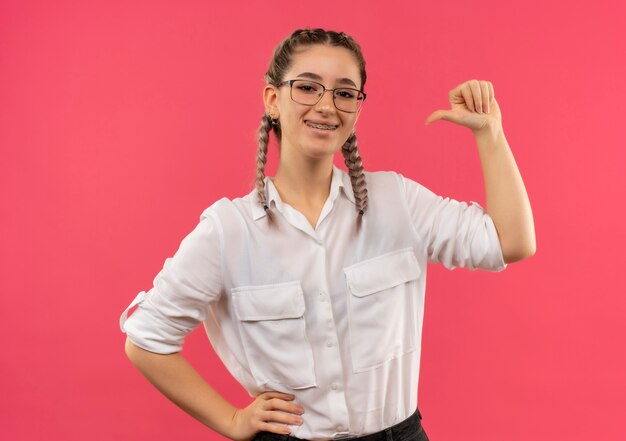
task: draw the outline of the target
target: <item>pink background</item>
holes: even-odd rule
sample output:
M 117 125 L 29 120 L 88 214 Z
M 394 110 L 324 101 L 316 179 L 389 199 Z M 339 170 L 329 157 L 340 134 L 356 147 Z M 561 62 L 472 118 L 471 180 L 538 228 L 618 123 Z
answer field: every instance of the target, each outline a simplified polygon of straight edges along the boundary
M 312 2 L 304 6 L 289 2 L 40 1 L 4 0 L 0 3 L 0 189 L 1 203 L 0 332 L 3 337 L 0 370 L 0 436 L 3 440 L 222 439 L 173 405 L 141 376 L 124 354 L 118 316 L 139 291 L 150 289 L 153 278 L 197 223 L 202 210 L 223 196 L 233 198 L 250 192 L 255 169 L 256 131 L 262 112 L 262 78 L 274 46 L 295 28 L 309 26 L 345 31 L 359 40 L 367 60 L 369 96 L 356 131 L 367 170 L 396 170 L 442 195 L 485 203 L 479 158 L 470 130 L 443 120 L 424 127 L 424 119 L 437 108 L 447 108 L 447 91 L 469 79 L 491 80 L 503 114 L 504 130 L 522 174 L 532 204 L 538 245 L 536 255 L 497 274 L 429 266 L 419 397 L 424 427 L 431 440 L 620 440 L 624 438 L 623 418 L 626 413 L 626 293 L 624 277 L 626 158 L 622 136 L 625 68 L 624 57 L 623 2 L 524 1 L 384 2 Z M 189 336 L 183 354 L 222 395 L 240 408 L 252 401 L 215 355 L 201 327 Z M 273 146 L 266 172 L 273 176 L 279 159 Z M 340 153 L 335 163 L 344 168 Z

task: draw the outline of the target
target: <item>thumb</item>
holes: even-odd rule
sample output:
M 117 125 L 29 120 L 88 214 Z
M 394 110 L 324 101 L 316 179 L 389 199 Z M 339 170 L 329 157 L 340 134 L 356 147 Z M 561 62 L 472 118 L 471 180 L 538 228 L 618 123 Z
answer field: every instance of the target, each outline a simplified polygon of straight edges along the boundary
M 453 119 L 452 112 L 448 110 L 436 110 L 428 116 L 428 117 L 425 121 L 425 125 L 428 125 L 435 121 L 442 119 L 451 121 Z

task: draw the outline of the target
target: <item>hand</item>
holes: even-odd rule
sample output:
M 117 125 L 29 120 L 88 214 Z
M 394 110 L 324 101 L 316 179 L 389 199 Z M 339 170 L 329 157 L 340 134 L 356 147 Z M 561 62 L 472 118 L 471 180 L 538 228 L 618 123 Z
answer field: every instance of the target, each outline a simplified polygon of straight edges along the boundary
M 299 415 L 305 411 L 295 403 L 289 403 L 288 400 L 293 400 L 295 396 L 279 392 L 270 391 L 258 395 L 252 403 L 243 409 L 238 409 L 233 416 L 233 427 L 230 438 L 236 441 L 251 441 L 259 431 L 265 431 L 280 434 L 290 434 L 291 430 L 283 425 L 269 423 L 273 421 L 292 425 L 297 424 L 302 424 L 301 418 L 284 412 L 288 412 Z
M 475 133 L 481 131 L 491 129 L 501 129 L 502 125 L 500 109 L 495 99 L 494 90 L 492 83 L 488 81 L 469 80 L 452 89 L 449 93 L 449 101 L 451 105 L 451 110 L 437 110 L 430 114 L 424 123 L 427 125 L 439 119 L 446 120 L 469 128 Z

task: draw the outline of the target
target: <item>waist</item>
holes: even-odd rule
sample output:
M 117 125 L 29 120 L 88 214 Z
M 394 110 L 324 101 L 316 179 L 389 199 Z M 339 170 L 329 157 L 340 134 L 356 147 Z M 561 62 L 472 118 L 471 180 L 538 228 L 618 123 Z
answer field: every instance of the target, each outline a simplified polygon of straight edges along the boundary
M 413 414 L 404 420 L 391 426 L 377 432 L 359 436 L 353 435 L 345 435 L 341 434 L 327 440 L 330 441 L 402 441 L 414 434 L 420 429 L 422 416 L 418 407 Z M 309 441 L 309 440 L 286 434 L 278 434 L 270 432 L 259 432 L 252 441 Z

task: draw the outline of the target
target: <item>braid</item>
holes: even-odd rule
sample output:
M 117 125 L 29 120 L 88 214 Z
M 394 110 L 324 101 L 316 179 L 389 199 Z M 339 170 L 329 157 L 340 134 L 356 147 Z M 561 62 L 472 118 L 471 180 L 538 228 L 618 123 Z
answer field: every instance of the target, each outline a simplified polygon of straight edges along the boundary
M 342 147 L 342 152 L 346 166 L 348 167 L 356 203 L 359 214 L 358 222 L 360 223 L 365 210 L 367 209 L 368 201 L 364 170 L 357 145 L 357 139 L 356 134 L 352 133 Z
M 269 137 L 269 133 L 272 127 L 271 117 L 265 113 L 262 117 L 258 130 L 258 137 L 257 166 L 256 188 L 259 202 L 264 208 L 270 219 L 272 218 L 272 213 L 267 203 L 265 191 L 265 165 L 267 161 L 267 156 Z

